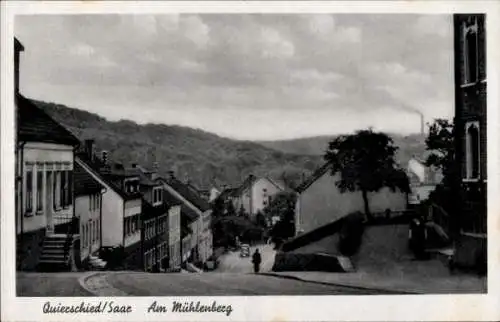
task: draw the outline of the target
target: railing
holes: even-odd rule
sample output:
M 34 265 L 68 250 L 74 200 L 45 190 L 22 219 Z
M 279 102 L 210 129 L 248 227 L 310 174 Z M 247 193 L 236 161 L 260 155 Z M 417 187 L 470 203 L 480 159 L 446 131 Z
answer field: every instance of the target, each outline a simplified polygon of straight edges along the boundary
M 451 222 L 449 214 L 440 206 L 435 203 L 430 203 L 428 209 L 428 220 L 432 221 L 441 227 L 445 233 L 450 237 Z
M 70 219 L 70 224 L 68 225 L 64 247 L 65 261 L 69 262 L 70 258 L 68 257 L 72 255 L 71 249 L 73 246 L 75 232 L 78 232 L 79 228 L 79 218 L 77 217 L 73 217 L 71 218 Z

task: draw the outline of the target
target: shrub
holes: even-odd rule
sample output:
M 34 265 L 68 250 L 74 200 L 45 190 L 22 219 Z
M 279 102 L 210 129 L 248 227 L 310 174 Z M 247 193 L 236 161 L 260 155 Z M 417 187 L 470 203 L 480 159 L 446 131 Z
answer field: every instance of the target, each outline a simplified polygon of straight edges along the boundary
M 362 212 L 357 212 L 347 215 L 344 219 L 339 234 L 339 240 L 338 249 L 341 254 L 345 256 L 352 256 L 358 251 L 361 244 L 364 230 L 364 216 Z

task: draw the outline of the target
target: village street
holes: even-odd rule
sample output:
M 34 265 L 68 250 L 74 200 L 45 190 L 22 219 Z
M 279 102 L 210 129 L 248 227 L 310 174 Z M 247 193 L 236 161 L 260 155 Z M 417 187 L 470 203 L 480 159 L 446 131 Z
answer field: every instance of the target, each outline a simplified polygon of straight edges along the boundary
M 252 255 L 255 251 L 256 248 L 258 248 L 262 258 L 261 268 L 260 271 L 263 272 L 267 272 L 271 271 L 273 265 L 275 254 L 275 250 L 273 249 L 273 245 L 264 245 L 250 246 L 250 257 L 240 257 L 240 251 L 231 251 L 227 253 L 222 255 L 219 259 L 219 265 L 216 271 L 220 273 L 224 272 L 233 273 L 249 273 L 253 272 L 252 259 Z
M 179 273 L 156 274 L 137 272 L 117 272 L 67 273 L 24 273 L 18 274 L 17 283 L 17 292 L 18 296 L 137 296 L 199 296 L 264 295 L 319 295 L 380 294 L 389 292 L 307 282 L 285 278 L 249 273 Z M 65 287 L 61 287 L 64 283 Z

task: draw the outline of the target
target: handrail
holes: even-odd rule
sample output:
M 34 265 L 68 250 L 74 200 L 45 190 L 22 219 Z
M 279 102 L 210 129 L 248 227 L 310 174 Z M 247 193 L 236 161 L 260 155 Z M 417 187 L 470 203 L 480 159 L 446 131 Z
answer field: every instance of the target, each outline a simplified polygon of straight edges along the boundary
M 444 210 L 444 208 L 437 204 L 433 202 L 431 202 L 431 206 L 432 206 L 438 209 L 443 214 L 447 217 L 449 217 L 448 211 Z

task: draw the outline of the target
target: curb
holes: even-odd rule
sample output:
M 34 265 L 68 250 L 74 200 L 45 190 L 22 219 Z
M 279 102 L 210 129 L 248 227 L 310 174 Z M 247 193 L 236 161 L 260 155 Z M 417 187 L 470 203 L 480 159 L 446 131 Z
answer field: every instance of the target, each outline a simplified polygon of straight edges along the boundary
M 361 290 L 368 291 L 376 291 L 391 294 L 406 294 L 411 295 L 424 294 L 419 292 L 412 292 L 390 289 L 382 288 L 368 287 L 358 286 L 346 284 L 327 282 L 318 281 L 305 279 L 295 276 L 289 275 L 284 275 L 276 273 L 268 272 L 260 273 L 260 275 L 276 277 L 286 279 L 290 279 L 308 283 L 324 285 L 335 286 L 341 287 Z
M 88 281 L 92 278 L 94 278 L 100 275 L 105 275 L 108 273 L 100 271 L 92 272 L 85 275 L 79 278 L 78 281 L 81 287 L 86 291 L 94 296 L 128 296 L 128 294 L 123 291 L 116 288 L 110 285 L 104 278 L 102 281 L 103 283 L 97 287 L 90 287 Z M 110 295 L 105 295 L 99 294 L 98 290 L 104 290 L 114 294 Z

